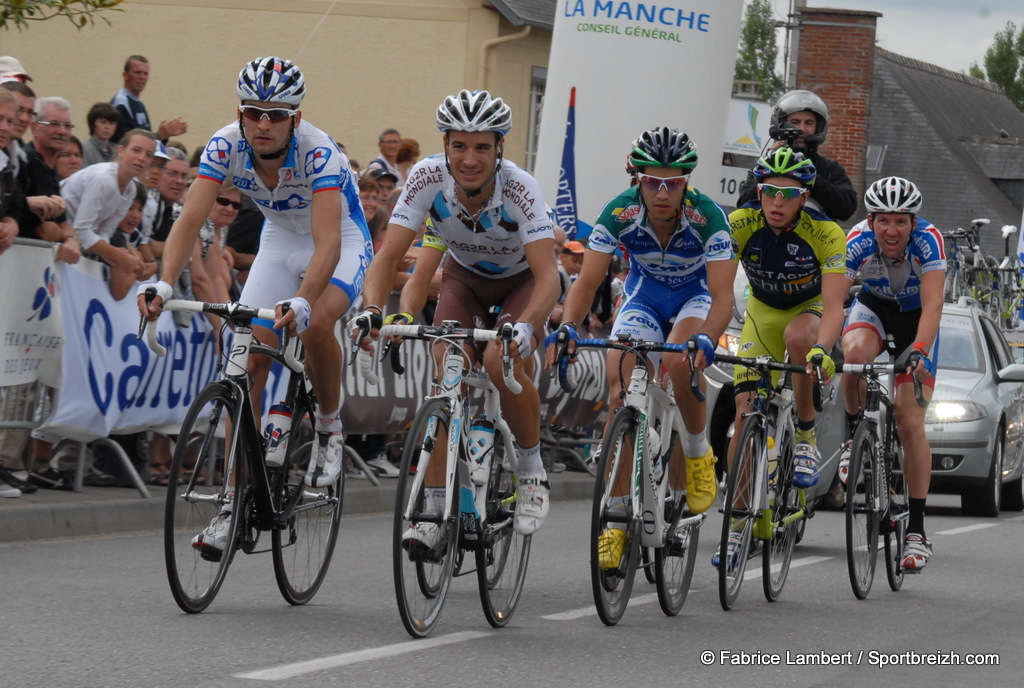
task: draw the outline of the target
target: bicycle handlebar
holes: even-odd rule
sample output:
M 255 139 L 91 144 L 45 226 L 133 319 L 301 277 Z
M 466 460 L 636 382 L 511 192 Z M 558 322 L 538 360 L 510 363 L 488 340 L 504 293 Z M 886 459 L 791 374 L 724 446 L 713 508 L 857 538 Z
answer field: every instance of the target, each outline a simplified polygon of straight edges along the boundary
M 397 337 L 423 339 L 467 340 L 484 343 L 502 339 L 503 368 L 503 379 L 506 386 L 513 394 L 519 394 L 522 390 L 521 384 L 515 379 L 512 359 L 508 352 L 508 345 L 512 339 L 512 325 L 507 322 L 502 331 L 474 328 L 464 328 L 456 324 L 447 323 L 439 326 L 431 325 L 399 325 L 393 324 L 383 326 L 380 333 L 381 337 Z M 387 346 L 385 353 L 390 352 L 392 364 L 396 373 L 400 374 L 404 373 L 404 367 L 394 365 L 398 362 L 398 344 Z
M 788 372 L 798 374 L 807 374 L 806 366 L 793 363 L 779 362 L 767 356 L 743 357 L 724 354 L 717 354 L 716 361 L 738 365 L 753 369 L 764 375 L 772 371 Z M 814 363 L 812 358 L 812 364 L 816 373 L 813 377 L 812 399 L 816 412 L 821 412 L 824 407 L 819 365 Z
M 895 376 L 897 373 L 895 362 L 884 363 L 878 362 L 870 362 L 868 363 L 858 364 L 844 363 L 840 368 L 842 373 L 863 376 L 868 376 L 878 378 L 884 375 L 891 375 Z M 924 407 L 928 404 L 923 395 L 923 384 L 916 374 L 911 373 L 911 377 L 914 385 L 914 392 L 916 401 L 920 407 Z
M 230 322 L 249 324 L 256 319 L 273 320 L 277 317 L 273 308 L 258 308 L 247 306 L 237 302 L 221 303 L 209 303 L 195 300 L 171 299 L 162 304 L 163 311 L 184 311 L 198 313 L 207 313 L 218 316 Z M 142 339 L 144 332 L 148 347 L 160 358 L 166 356 L 166 349 L 157 339 L 156 320 L 148 320 L 143 315 L 140 319 L 140 330 L 137 338 Z M 281 351 L 286 364 L 290 369 L 296 372 L 303 370 L 303 362 L 298 358 L 294 347 L 287 346 L 287 339 L 284 339 Z M 146 303 L 150 303 L 156 295 L 155 287 L 146 290 Z

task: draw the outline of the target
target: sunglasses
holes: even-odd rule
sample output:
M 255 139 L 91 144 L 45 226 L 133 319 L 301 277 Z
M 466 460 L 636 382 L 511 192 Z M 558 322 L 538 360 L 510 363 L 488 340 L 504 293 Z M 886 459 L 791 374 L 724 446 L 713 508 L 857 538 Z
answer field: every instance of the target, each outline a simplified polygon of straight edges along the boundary
M 684 175 L 671 177 L 660 177 L 638 173 L 637 178 L 641 186 L 650 192 L 657 193 L 664 189 L 670 194 L 678 191 L 684 187 L 688 180 L 688 176 Z
M 286 108 L 264 108 L 252 105 L 239 105 L 243 117 L 247 120 L 253 122 L 257 122 L 266 117 L 270 123 L 279 123 L 295 115 L 297 111 Z
M 764 194 L 773 199 L 780 197 L 785 200 L 794 200 L 810 192 L 808 189 L 803 187 L 781 187 L 766 183 L 762 183 L 757 185 L 759 193 Z
M 237 201 L 233 201 L 223 197 L 216 198 L 216 202 L 220 205 L 225 207 L 229 206 L 235 210 L 240 210 L 242 207 L 242 203 Z

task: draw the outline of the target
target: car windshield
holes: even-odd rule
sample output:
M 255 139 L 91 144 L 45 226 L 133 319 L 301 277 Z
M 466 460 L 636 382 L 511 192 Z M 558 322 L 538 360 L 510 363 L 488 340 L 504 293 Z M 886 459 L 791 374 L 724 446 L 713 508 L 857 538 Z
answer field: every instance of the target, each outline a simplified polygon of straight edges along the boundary
M 968 316 L 957 316 L 944 314 L 940 328 L 939 343 L 939 354 L 937 364 L 940 369 L 957 370 L 982 371 L 982 361 L 979 342 L 976 333 Z

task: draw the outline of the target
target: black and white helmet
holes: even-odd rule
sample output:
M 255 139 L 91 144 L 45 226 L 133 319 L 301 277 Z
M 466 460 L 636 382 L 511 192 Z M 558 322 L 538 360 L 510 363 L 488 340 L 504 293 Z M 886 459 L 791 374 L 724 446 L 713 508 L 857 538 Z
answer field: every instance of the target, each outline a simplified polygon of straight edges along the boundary
M 263 102 L 280 103 L 299 107 L 306 91 L 302 73 L 292 62 L 278 57 L 261 57 L 247 63 L 240 72 L 237 87 L 238 100 L 251 100 Z
M 864 200 L 865 207 L 869 213 L 907 213 L 917 215 L 923 203 L 922 195 L 916 185 L 908 180 L 895 176 L 889 176 L 878 180 L 872 183 L 865 193 Z
M 457 94 L 448 96 L 439 107 L 436 114 L 437 127 L 443 132 L 452 131 L 479 132 L 495 132 L 504 136 L 511 127 L 512 120 L 511 109 L 499 98 L 493 98 L 486 90 L 470 91 L 464 89 Z

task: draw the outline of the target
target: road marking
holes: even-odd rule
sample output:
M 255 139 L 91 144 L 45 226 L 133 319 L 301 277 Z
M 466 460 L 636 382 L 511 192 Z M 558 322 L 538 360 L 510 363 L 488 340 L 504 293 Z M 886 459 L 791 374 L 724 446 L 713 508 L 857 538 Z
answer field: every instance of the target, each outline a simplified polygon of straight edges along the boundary
M 815 564 L 835 558 L 833 557 L 822 557 L 809 557 L 793 560 L 790 565 L 790 569 L 797 568 L 803 566 Z M 761 577 L 763 571 L 762 567 L 757 567 L 757 569 L 744 572 L 744 581 Z M 772 566 L 773 570 L 777 570 L 779 566 Z
M 998 525 L 997 523 L 984 523 L 980 524 L 976 524 L 937 532 L 936 535 L 953 535 L 994 527 Z
M 556 621 L 569 621 L 590 616 L 594 616 L 597 612 L 593 606 L 589 606 L 563 612 L 541 616 L 542 619 Z M 630 597 L 629 604 L 631 606 L 647 604 L 658 600 L 656 593 L 649 593 Z
M 299 662 L 281 665 L 266 669 L 235 674 L 234 678 L 270 681 L 277 681 L 294 678 L 306 674 L 372 660 L 415 652 L 440 646 L 484 638 L 494 635 L 494 632 L 466 631 L 424 639 L 412 640 L 385 646 L 361 650 Z

